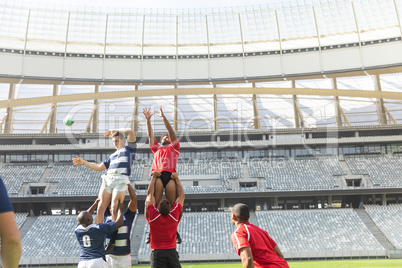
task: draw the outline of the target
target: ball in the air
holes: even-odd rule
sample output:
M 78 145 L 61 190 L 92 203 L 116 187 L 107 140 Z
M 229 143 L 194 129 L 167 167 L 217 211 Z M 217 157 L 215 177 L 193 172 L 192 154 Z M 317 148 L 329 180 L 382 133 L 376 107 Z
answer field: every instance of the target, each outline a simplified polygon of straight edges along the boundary
M 71 115 L 67 115 L 64 119 L 63 121 L 66 126 L 70 127 L 74 124 L 75 120 L 74 122 L 73 119 Z

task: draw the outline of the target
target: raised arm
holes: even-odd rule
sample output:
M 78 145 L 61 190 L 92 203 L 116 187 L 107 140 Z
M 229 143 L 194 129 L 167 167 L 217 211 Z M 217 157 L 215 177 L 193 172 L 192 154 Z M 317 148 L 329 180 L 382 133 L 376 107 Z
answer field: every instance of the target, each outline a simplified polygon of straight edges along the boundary
M 123 213 L 122 211 L 124 207 L 124 206 L 122 202 L 121 204 L 119 200 L 118 207 L 118 214 L 116 220 L 116 226 L 118 230 L 121 226 L 125 225 L 124 224 L 124 218 Z
M 96 208 L 97 208 L 99 201 L 100 203 L 100 198 L 98 197 L 95 201 L 91 206 L 91 207 L 86 210 L 92 215 Z
M 176 187 L 178 198 L 177 196 L 176 202 L 182 205 L 183 206 L 185 198 L 185 195 L 184 190 L 180 181 L 176 176 L 171 178 L 176 182 Z
M 105 132 L 105 137 L 111 137 L 111 135 L 115 132 L 119 132 L 123 134 L 127 137 L 127 141 L 130 142 L 136 142 L 136 139 L 135 132 L 130 128 L 126 129 L 111 129 Z
M 143 111 L 143 113 L 146 119 L 147 123 L 147 131 L 149 142 L 149 146 L 153 146 L 156 140 L 155 139 L 155 135 L 154 137 L 153 131 L 150 120 L 154 113 L 151 114 L 150 112 L 150 108 L 144 108 Z
M 105 165 L 102 163 L 98 164 L 94 163 L 91 163 L 83 159 L 78 156 L 75 157 L 77 158 L 72 159 L 73 163 L 73 165 L 83 165 L 93 170 L 98 171 L 102 171 L 106 169 Z
M 128 209 L 133 212 L 136 212 L 137 208 L 137 197 L 136 193 L 134 189 L 131 185 L 132 184 L 128 184 L 128 192 L 130 197 L 130 201 L 128 205 Z
M 159 113 L 158 115 L 163 118 L 164 123 L 169 135 L 169 138 L 171 142 L 175 142 L 177 139 L 177 137 L 171 125 L 164 114 L 162 110 L 162 106 L 161 105 L 159 109 Z
M 158 172 L 155 171 L 152 176 L 151 180 L 148 187 L 146 200 L 145 203 L 145 216 L 148 217 L 147 209 L 150 205 L 155 204 L 154 191 L 155 193 L 155 183 L 157 178 Z
M 277 256 L 282 257 L 280 258 L 284 259 L 284 255 L 283 254 L 277 245 L 274 247 L 274 250 Z

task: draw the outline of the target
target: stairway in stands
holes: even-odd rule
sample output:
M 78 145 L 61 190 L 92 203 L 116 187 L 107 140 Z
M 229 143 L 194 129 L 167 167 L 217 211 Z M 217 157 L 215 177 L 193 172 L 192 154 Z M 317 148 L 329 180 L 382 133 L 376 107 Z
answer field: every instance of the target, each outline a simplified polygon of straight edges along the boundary
M 35 222 L 37 220 L 38 216 L 29 216 L 25 222 L 20 229 L 21 240 L 22 239 L 23 239 L 26 234 Z
M 354 209 L 354 210 L 358 215 L 362 221 L 382 246 L 386 249 L 396 249 L 382 233 L 372 220 L 365 210 L 366 209 Z
M 135 223 L 134 228 L 132 232 L 131 243 L 131 255 L 132 259 L 136 264 L 135 260 L 137 260 L 138 253 L 141 243 L 142 239 L 146 239 L 143 237 L 144 227 L 146 223 L 146 220 L 144 214 L 137 214 L 137 219 Z

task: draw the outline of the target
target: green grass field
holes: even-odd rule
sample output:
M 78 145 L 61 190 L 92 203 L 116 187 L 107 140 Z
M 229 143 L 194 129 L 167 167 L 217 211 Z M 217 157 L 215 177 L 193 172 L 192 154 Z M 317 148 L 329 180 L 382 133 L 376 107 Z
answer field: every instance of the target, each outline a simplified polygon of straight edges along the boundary
M 323 261 L 297 261 L 289 262 L 290 268 L 383 268 L 402 268 L 402 259 L 395 259 L 391 260 L 387 259 L 382 260 L 345 260 Z M 192 264 L 182 264 L 182 268 L 242 268 L 240 262 L 238 263 L 220 263 Z M 150 265 L 137 265 L 131 267 L 140 268 L 150 268 Z M 76 268 L 74 267 L 64 267 L 67 268 Z

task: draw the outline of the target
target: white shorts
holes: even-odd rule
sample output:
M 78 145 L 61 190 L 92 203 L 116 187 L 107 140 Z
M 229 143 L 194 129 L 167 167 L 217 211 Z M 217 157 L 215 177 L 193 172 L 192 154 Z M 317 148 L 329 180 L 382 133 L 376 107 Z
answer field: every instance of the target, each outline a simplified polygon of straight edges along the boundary
M 97 259 L 85 260 L 81 260 L 78 265 L 78 268 L 109 268 L 108 263 L 106 262 L 101 258 L 95 258 Z
M 109 254 L 110 255 L 106 255 L 106 259 L 109 266 L 109 267 L 114 268 L 131 268 L 131 256 L 129 255 L 130 254 L 121 256 Z
M 107 175 L 102 175 L 102 189 L 103 189 L 109 193 L 126 191 L 128 187 L 127 186 L 130 182 L 128 176 L 119 174 L 115 174 L 111 175 L 112 174 L 105 174 Z

